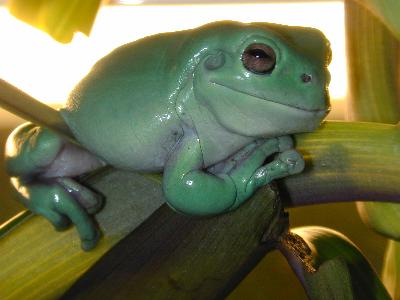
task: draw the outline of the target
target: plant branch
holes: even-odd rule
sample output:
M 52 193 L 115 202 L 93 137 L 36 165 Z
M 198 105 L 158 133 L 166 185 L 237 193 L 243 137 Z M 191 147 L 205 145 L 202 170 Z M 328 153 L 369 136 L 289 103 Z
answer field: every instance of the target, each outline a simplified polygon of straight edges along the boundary
M 400 202 L 400 128 L 396 125 L 389 125 L 374 123 L 348 122 L 326 122 L 321 129 L 313 133 L 296 135 L 296 147 L 304 156 L 306 160 L 306 168 L 304 172 L 298 175 L 289 177 L 280 182 L 281 188 L 281 193 L 287 193 L 286 198 L 290 199 L 286 205 L 291 206 L 297 206 L 320 203 L 351 201 L 358 200 L 396 202 Z

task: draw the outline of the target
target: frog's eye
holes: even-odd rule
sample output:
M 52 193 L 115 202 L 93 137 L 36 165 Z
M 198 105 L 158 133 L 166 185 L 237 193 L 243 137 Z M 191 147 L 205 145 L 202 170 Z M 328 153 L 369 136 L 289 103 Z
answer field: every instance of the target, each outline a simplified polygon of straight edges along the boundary
M 242 61 L 245 68 L 253 73 L 258 74 L 270 74 L 273 70 L 276 64 L 276 55 L 274 50 L 269 46 L 265 44 L 255 43 L 248 46 L 244 51 L 242 55 Z

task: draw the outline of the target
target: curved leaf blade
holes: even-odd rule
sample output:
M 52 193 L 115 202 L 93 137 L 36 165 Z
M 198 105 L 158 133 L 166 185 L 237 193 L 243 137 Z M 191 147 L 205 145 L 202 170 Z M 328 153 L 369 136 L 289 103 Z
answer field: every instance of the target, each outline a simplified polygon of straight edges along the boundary
M 393 299 L 400 299 L 400 284 L 399 286 L 400 278 L 400 244 L 398 241 L 390 240 L 387 247 L 385 254 L 384 262 L 384 266 L 382 274 L 382 280 Z
M 302 238 L 305 245 L 301 246 L 302 249 L 309 249 L 309 254 L 312 259 L 312 267 L 308 266 L 304 254 L 296 252 L 293 247 L 288 246 L 285 238 L 280 244 L 279 248 L 290 264 L 302 283 L 310 299 L 380 299 L 390 299 L 389 295 L 373 269 L 361 252 L 351 241 L 341 234 L 331 229 L 314 226 L 294 228 L 291 233 Z

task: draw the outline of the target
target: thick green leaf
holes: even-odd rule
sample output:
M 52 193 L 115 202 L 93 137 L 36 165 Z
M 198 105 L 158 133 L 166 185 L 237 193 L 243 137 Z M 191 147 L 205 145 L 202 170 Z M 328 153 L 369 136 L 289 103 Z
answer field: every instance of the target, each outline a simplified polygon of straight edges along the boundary
M 329 260 L 322 264 L 315 274 L 310 274 L 306 276 L 307 285 L 309 296 L 311 300 L 326 300 L 335 299 L 339 300 L 362 299 L 366 298 L 354 297 L 351 282 L 351 277 L 349 268 L 344 261 L 344 260 L 338 257 L 338 258 Z
M 69 289 L 62 299 L 175 299 L 224 299 L 254 267 L 274 246 L 281 233 L 286 231 L 288 226 L 287 219 L 282 210 L 281 204 L 274 191 L 268 188 L 262 188 L 237 210 L 214 217 L 200 218 L 179 214 L 164 205 L 153 214 L 139 227 L 112 249 Z
M 18 18 L 46 32 L 59 42 L 66 43 L 70 42 L 76 32 L 81 32 L 88 35 L 90 32 L 96 15 L 102 0 L 84 0 L 86 1 L 77 0 L 8 0 L 8 5 L 10 12 Z
M 292 229 L 289 238 L 283 239 L 280 245 L 280 249 L 287 258 L 289 262 L 301 281 L 307 292 L 311 300 L 346 299 L 377 299 L 381 300 L 390 298 L 379 278 L 361 252 L 351 241 L 341 234 L 333 230 L 322 227 L 310 226 Z M 292 243 L 295 238 L 296 243 Z

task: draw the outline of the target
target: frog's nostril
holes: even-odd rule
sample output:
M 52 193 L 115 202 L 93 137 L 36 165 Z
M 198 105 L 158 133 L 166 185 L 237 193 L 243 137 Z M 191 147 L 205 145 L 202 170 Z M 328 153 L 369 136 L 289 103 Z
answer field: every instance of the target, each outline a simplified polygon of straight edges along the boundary
M 312 75 L 306 74 L 305 73 L 301 75 L 301 79 L 304 83 L 308 83 L 312 81 Z

